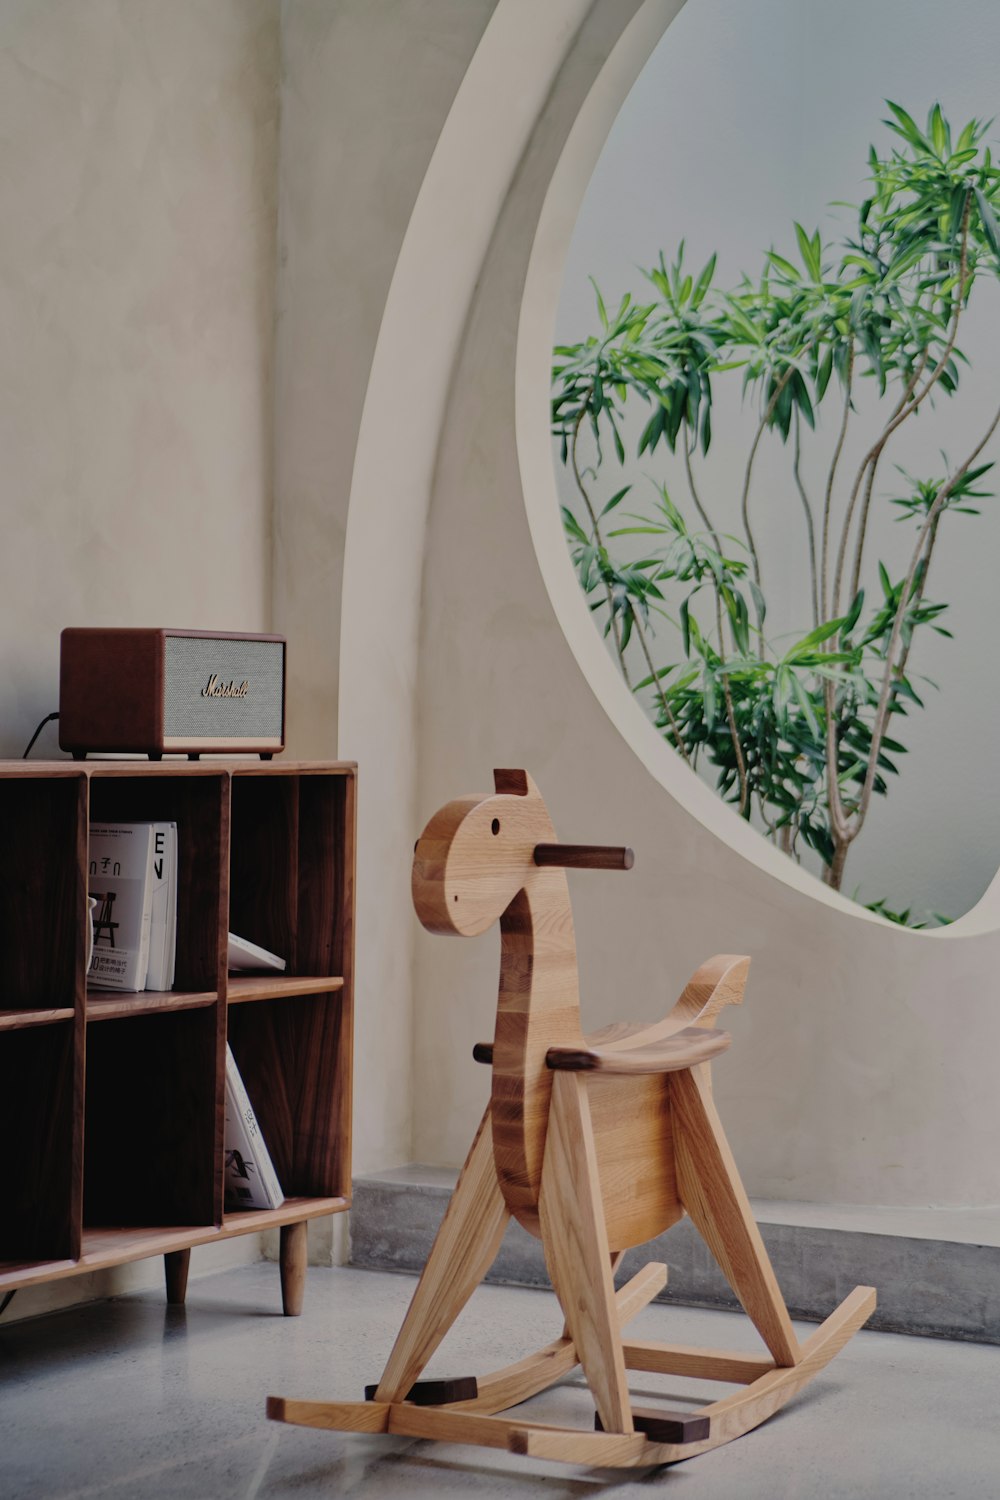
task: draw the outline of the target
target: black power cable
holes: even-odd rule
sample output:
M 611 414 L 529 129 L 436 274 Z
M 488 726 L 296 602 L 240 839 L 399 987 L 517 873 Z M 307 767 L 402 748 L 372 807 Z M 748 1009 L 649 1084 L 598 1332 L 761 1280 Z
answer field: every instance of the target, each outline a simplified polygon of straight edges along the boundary
M 59 718 L 59 712 L 54 712 L 49 714 L 41 720 L 34 732 L 23 754 L 22 758 L 27 759 L 42 730 L 46 724 Z

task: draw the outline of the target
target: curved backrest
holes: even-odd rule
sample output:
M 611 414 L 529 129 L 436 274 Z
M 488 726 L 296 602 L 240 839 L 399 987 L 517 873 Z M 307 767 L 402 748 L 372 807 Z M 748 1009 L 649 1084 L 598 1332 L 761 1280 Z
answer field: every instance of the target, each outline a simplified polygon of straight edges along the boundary
M 494 1040 L 491 1106 L 494 1155 L 499 1183 L 512 1213 L 532 1232 L 538 1233 L 537 1207 L 552 1077 L 544 1059 L 549 1046 L 582 1042 L 575 938 L 567 882 L 563 869 L 534 865 L 535 846 L 556 841 L 554 828 L 540 793 L 526 771 L 495 771 L 495 794 L 460 798 L 445 805 L 428 823 L 415 847 L 412 882 L 414 905 L 424 927 L 441 934 L 476 936 L 501 921 L 501 971 Z

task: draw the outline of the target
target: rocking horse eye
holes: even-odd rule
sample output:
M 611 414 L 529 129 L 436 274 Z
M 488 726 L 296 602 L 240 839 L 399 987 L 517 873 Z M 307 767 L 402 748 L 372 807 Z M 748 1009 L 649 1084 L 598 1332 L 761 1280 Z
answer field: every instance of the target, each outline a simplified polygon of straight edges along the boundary
M 492 819 L 491 830 L 494 836 L 499 834 L 500 828 L 500 821 L 497 819 Z

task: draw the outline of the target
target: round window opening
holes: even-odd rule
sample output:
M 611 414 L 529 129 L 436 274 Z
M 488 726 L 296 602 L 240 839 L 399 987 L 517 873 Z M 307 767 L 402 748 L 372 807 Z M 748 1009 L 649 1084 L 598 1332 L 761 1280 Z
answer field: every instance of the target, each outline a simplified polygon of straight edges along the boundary
M 787 0 L 742 7 L 729 0 L 687 0 L 622 106 L 588 186 L 566 257 L 552 360 L 552 433 L 565 536 L 579 587 L 617 671 L 672 751 L 783 855 L 866 907 L 909 926 L 941 926 L 974 906 L 996 872 L 1000 821 L 989 750 L 1000 726 L 991 625 L 994 559 L 1000 556 L 1000 409 L 1000 127 L 991 123 L 993 47 L 963 43 L 970 34 L 1000 42 L 1000 16 L 983 0 L 959 4 L 963 25 L 946 27 L 930 2 L 807 8 Z M 867 40 L 859 50 L 853 10 Z

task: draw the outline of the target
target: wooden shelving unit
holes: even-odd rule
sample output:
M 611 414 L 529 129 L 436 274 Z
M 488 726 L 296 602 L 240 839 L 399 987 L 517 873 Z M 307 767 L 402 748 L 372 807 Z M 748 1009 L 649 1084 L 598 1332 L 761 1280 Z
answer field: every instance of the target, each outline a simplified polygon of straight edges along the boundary
M 120 761 L 0 762 L 0 820 L 5 831 L 0 884 L 0 1134 L 7 1143 L 4 1210 L 0 1217 L 0 1296 L 13 1289 L 162 1253 L 170 1301 L 183 1301 L 191 1246 L 276 1226 L 281 1227 L 281 1281 L 285 1313 L 299 1312 L 305 1279 L 305 1221 L 350 1207 L 355 821 L 355 766 L 344 762 Z M 172 992 L 112 993 L 86 990 L 84 967 L 89 824 L 93 821 L 177 820 L 179 857 L 176 983 Z M 278 1211 L 227 1213 L 222 1206 L 225 1041 L 231 1044 L 287 1200 Z M 225 963 L 228 930 L 287 957 L 286 973 L 229 977 Z

